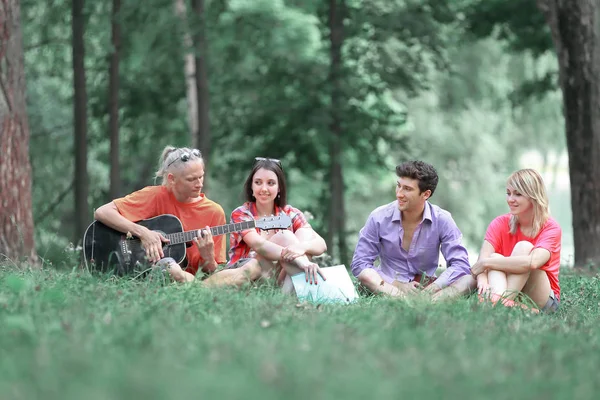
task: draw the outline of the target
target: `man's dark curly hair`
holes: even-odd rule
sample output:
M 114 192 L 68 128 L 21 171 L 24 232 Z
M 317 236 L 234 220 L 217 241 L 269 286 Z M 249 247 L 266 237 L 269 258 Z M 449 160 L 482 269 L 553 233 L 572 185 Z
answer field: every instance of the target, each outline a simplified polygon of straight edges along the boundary
M 396 166 L 396 173 L 398 177 L 403 177 L 418 180 L 419 191 L 422 193 L 427 190 L 431 191 L 432 196 L 438 184 L 438 174 L 434 167 L 430 164 L 420 161 L 408 161 Z

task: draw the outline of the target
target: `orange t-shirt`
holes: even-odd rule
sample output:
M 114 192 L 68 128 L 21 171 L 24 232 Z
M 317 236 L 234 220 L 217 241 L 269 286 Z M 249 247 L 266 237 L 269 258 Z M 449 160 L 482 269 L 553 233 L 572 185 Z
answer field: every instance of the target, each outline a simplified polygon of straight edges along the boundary
M 557 299 L 560 299 L 559 273 L 560 263 L 561 239 L 562 232 L 560 226 L 553 218 L 549 218 L 535 238 L 530 238 L 525 236 L 518 227 L 515 235 L 510 234 L 510 230 L 509 223 L 511 214 L 505 214 L 494 219 L 490 224 L 486 232 L 485 238 L 494 248 L 495 252 L 504 256 L 510 256 L 517 242 L 524 241 L 532 243 L 535 248 L 544 248 L 550 252 L 550 258 L 547 263 L 539 269 L 546 271 L 550 284 L 551 288 Z
M 180 219 L 185 231 L 200 229 L 208 226 L 212 227 L 226 224 L 224 211 L 220 205 L 210 200 L 202 193 L 200 201 L 189 203 L 181 203 L 175 197 L 165 186 L 149 186 L 113 201 L 121 215 L 130 220 L 135 222 L 165 214 L 172 214 Z M 188 262 L 187 272 L 196 274 L 199 263 L 204 262 L 197 247 L 193 245 L 186 248 L 186 254 Z M 224 235 L 214 237 L 215 261 L 220 264 L 226 263 L 226 240 Z

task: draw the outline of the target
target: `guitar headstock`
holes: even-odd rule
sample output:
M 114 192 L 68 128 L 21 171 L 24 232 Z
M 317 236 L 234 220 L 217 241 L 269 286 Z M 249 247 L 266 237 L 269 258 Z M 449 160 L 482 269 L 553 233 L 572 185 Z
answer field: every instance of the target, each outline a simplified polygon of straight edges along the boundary
M 288 228 L 291 224 L 291 218 L 286 215 L 280 215 L 274 216 L 263 217 L 255 221 L 256 227 L 263 230 L 278 229 L 284 229 Z

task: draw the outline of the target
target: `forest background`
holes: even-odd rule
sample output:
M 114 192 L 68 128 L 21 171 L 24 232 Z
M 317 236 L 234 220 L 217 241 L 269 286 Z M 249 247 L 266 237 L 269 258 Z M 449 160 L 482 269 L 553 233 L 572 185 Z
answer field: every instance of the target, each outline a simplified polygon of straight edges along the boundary
M 281 159 L 288 178 L 291 204 L 312 215 L 311 223 L 326 239 L 334 261 L 349 264 L 359 231 L 371 210 L 394 199 L 395 165 L 410 158 L 432 162 L 441 178 L 432 202 L 450 211 L 463 233 L 472 257 L 476 255 L 489 221 L 506 210 L 505 179 L 514 170 L 529 166 L 542 172 L 549 191 L 552 214 L 563 227 L 563 265 L 573 265 L 575 250 L 572 219 L 570 176 L 559 69 L 548 16 L 535 1 L 345 0 L 162 0 L 95 2 L 55 0 L 6 0 L 4 6 L 21 5 L 16 27 L 22 34 L 23 69 L 26 92 L 27 143 L 31 167 L 31 209 L 37 256 L 46 262 L 60 267 L 74 254 L 96 206 L 153 183 L 159 153 L 166 144 L 200 147 L 207 161 L 206 193 L 229 213 L 242 202 L 242 183 L 256 155 Z M 27 254 L 27 246 L 15 245 L 6 254 Z
M 600 276 L 594 267 L 600 258 L 600 0 L 111 0 L 0 0 L 0 350 L 0 392 L 15 399 L 189 398 L 204 394 L 208 398 L 315 399 L 336 398 L 482 398 L 596 399 L 598 393 Z M 553 314 L 533 315 L 519 308 L 492 307 L 473 296 L 433 306 L 426 296 L 400 302 L 387 297 L 363 297 L 354 305 L 303 304 L 268 283 L 214 291 L 200 284 L 174 285 L 159 279 L 116 279 L 79 270 L 81 236 L 99 205 L 152 183 L 159 153 L 166 144 L 200 147 L 207 160 L 206 192 L 228 212 L 241 203 L 241 185 L 256 156 L 281 158 L 290 186 L 290 202 L 312 216 L 311 223 L 326 239 L 334 262 L 349 263 L 358 232 L 372 209 L 394 200 L 395 164 L 417 158 L 433 163 L 442 179 L 431 201 L 451 211 L 474 258 L 490 219 L 505 212 L 505 178 L 517 168 L 532 167 L 542 172 L 550 193 L 551 211 L 563 228 L 560 310 Z

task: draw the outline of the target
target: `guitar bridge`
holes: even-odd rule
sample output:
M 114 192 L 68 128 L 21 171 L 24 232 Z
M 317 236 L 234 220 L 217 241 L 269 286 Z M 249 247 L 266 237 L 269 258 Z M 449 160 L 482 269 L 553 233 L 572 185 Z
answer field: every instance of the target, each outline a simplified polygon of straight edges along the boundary
M 120 244 L 121 250 L 122 260 L 124 264 L 128 267 L 130 266 L 131 262 L 131 255 L 132 253 L 129 247 L 128 241 L 126 240 L 121 240 Z

